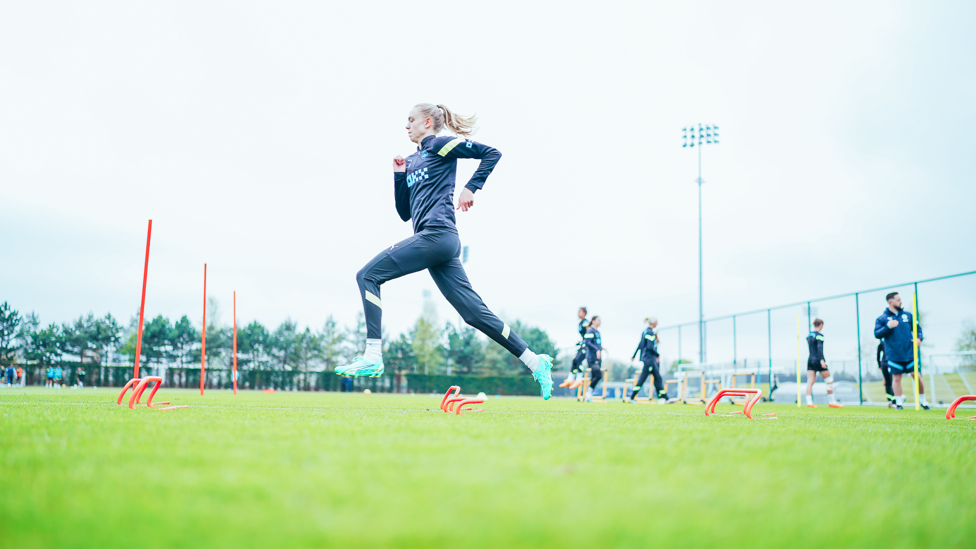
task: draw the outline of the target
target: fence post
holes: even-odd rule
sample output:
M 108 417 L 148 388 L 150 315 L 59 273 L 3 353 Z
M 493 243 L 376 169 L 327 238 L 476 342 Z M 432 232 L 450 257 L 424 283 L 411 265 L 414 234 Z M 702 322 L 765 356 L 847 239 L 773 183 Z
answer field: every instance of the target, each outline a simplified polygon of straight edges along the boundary
M 681 327 L 679 324 L 678 329 L 678 362 L 679 366 L 680 366 L 682 358 L 681 353 Z
M 769 392 L 770 401 L 772 401 L 773 387 L 772 367 L 771 344 L 771 309 L 767 309 L 767 316 L 768 338 L 768 355 L 769 374 L 770 394 Z
M 918 283 L 915 281 L 914 285 L 915 303 L 916 311 L 920 316 L 920 309 L 918 297 Z M 922 356 L 921 347 L 919 344 L 918 363 L 919 371 L 921 371 L 922 365 Z M 920 325 L 918 318 L 914 318 L 915 322 Z
M 732 318 L 733 322 L 733 363 L 734 369 L 737 364 L 737 340 L 736 321 L 736 317 L 734 314 Z
M 862 356 L 861 341 L 859 307 L 859 293 L 855 293 L 855 298 L 857 322 L 856 321 L 858 345 L 858 364 L 859 396 L 859 405 L 863 405 L 863 388 L 862 365 Z

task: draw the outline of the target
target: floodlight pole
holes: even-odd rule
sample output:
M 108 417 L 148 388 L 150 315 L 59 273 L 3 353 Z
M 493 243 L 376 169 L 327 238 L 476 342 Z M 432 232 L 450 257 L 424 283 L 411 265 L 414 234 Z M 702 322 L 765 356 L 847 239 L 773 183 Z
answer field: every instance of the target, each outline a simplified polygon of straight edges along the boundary
M 701 147 L 707 144 L 718 144 L 718 126 L 703 126 L 699 123 L 696 130 L 694 125 L 683 128 L 683 147 L 695 147 L 697 140 L 698 150 L 698 177 L 695 181 L 698 185 L 699 243 L 699 330 L 700 350 L 699 355 L 700 363 L 705 363 L 706 359 L 705 336 L 705 327 L 703 309 L 703 240 L 702 217 L 702 186 L 703 182 L 702 176 Z
M 699 240 L 699 328 L 700 350 L 700 363 L 704 364 L 706 355 L 705 350 L 704 324 L 703 303 L 703 267 L 702 206 L 702 185 L 703 181 L 701 175 L 701 145 L 698 149 L 699 164 L 698 162 L 699 172 L 698 177 L 696 181 L 698 185 Z

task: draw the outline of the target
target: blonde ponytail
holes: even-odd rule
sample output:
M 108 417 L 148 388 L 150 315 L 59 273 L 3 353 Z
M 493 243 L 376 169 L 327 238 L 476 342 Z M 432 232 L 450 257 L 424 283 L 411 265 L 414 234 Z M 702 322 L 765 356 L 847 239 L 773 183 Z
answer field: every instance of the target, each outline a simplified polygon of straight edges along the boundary
M 456 134 L 462 136 L 469 136 L 474 134 L 476 130 L 475 124 L 477 119 L 476 116 L 465 117 L 454 113 L 444 105 L 437 105 L 424 103 L 414 106 L 422 116 L 431 118 L 433 122 L 433 128 L 435 132 L 439 132 L 446 127 Z

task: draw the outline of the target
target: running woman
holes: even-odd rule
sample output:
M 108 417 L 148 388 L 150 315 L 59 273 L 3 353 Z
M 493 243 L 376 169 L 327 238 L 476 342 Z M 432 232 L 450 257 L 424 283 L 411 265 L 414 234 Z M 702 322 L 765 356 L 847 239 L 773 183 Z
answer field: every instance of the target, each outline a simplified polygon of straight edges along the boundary
M 874 331 L 876 338 L 883 340 L 885 357 L 892 379 L 892 386 L 895 397 L 895 410 L 902 410 L 905 400 L 902 388 L 902 376 L 908 374 L 915 377 L 914 351 L 913 345 L 920 346 L 923 336 L 921 324 L 918 325 L 918 338 L 913 340 L 912 328 L 913 318 L 911 313 L 903 310 L 900 295 L 896 292 L 892 292 L 886 295 L 888 306 L 881 315 L 877 318 Z M 922 378 L 921 364 L 918 371 L 919 399 L 921 408 L 929 411 L 930 407 L 924 395 L 925 390 Z
M 807 407 L 817 408 L 812 399 L 812 391 L 818 371 L 826 382 L 830 408 L 844 408 L 843 404 L 838 403 L 835 397 L 833 387 L 833 378 L 829 371 L 823 352 L 824 337 L 821 333 L 824 324 L 822 320 L 818 318 L 813 320 L 813 329 L 807 338 L 809 349 L 806 396 Z
M 593 390 L 602 378 L 601 362 L 602 344 L 601 336 L 598 329 L 602 322 L 598 316 L 593 316 L 590 321 L 590 326 L 585 333 L 584 338 L 586 349 L 586 361 L 591 370 L 590 374 L 591 376 L 590 384 L 585 395 L 585 402 L 592 402 Z
M 475 118 L 456 115 L 443 105 L 418 104 L 409 112 L 406 127 L 408 138 L 417 145 L 417 151 L 406 158 L 396 156 L 393 160 L 395 207 L 402 221 L 413 220 L 414 235 L 389 247 L 364 266 L 356 276 L 364 308 L 367 326 L 366 351 L 350 363 L 336 368 L 336 374 L 352 377 L 377 377 L 383 374 L 380 285 L 408 274 L 427 269 L 441 292 L 467 323 L 485 334 L 521 360 L 540 384 L 543 398 L 550 399 L 552 389 L 552 357 L 533 353 L 521 337 L 489 310 L 469 282 L 460 260 L 461 246 L 455 220 L 455 210 L 467 211 L 474 206 L 474 193 L 482 187 L 502 155 L 496 149 L 465 138 L 473 133 Z M 453 202 L 458 158 L 480 159 L 480 165 L 459 195 L 455 209 Z M 444 127 L 461 137 L 437 136 Z
M 653 375 L 658 404 L 665 404 L 667 400 L 667 393 L 664 387 L 664 382 L 659 365 L 660 358 L 658 350 L 658 337 L 655 329 L 658 324 L 656 317 L 644 318 L 648 326 L 643 332 L 638 346 L 631 360 L 640 355 L 640 360 L 643 364 L 642 371 L 629 399 L 624 399 L 624 403 L 634 403 L 636 397 L 649 376 Z
M 572 362 L 571 371 L 564 382 L 559 385 L 559 387 L 574 389 L 579 387 L 582 383 L 583 376 L 582 365 L 586 355 L 585 336 L 590 323 L 587 319 L 587 307 L 580 307 L 578 311 L 578 329 L 581 339 L 577 344 L 578 350 Z

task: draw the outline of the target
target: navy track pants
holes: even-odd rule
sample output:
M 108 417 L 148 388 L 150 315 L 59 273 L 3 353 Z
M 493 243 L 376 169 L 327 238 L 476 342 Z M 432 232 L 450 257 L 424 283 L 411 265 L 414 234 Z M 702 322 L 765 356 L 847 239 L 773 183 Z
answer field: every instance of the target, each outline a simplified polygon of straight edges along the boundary
M 381 252 L 357 273 L 357 280 L 363 302 L 367 326 L 367 338 L 381 339 L 382 303 L 380 297 L 380 286 L 384 283 L 408 274 L 427 269 L 441 293 L 459 313 L 465 322 L 482 332 L 518 358 L 527 349 L 527 345 L 518 334 L 491 312 L 470 284 L 459 258 L 461 247 L 458 235 L 454 230 L 442 228 L 427 228 Z
M 658 398 L 666 398 L 666 393 L 664 389 L 663 377 L 661 376 L 659 366 L 659 357 L 651 355 L 641 357 L 644 365 L 640 376 L 630 398 L 635 398 L 645 382 L 652 374 L 654 379 L 654 384 Z

